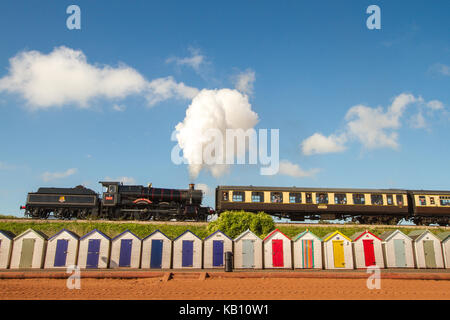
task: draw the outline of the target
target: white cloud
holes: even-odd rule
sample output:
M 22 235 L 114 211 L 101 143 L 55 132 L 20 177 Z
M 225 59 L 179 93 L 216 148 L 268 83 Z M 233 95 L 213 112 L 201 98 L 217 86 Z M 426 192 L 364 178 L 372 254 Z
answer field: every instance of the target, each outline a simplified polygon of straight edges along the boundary
M 321 169 L 314 168 L 316 169 L 306 170 L 302 169 L 299 165 L 295 164 L 292 163 L 287 160 L 282 160 L 281 159 L 278 173 L 282 175 L 285 175 L 298 178 L 311 177 L 316 175 L 320 170 Z
M 126 110 L 126 106 L 125 105 L 115 104 L 113 106 L 113 110 L 115 111 L 122 112 Z
M 132 177 L 122 176 L 114 178 L 108 176 L 103 179 L 105 181 L 120 182 L 124 184 L 125 185 L 134 185 L 136 184 L 136 180 Z
M 301 144 L 303 154 L 307 155 L 320 154 L 340 152 L 344 151 L 346 148 L 344 145 L 346 141 L 346 138 L 344 134 L 337 136 L 333 134 L 328 137 L 325 136 L 320 133 L 316 133 L 311 136 L 303 141 Z
M 77 169 L 75 168 L 71 168 L 63 172 L 44 172 L 41 177 L 44 182 L 52 181 L 53 180 L 62 179 L 70 176 L 76 173 L 77 171 Z
M 195 88 L 190 88 L 181 83 L 177 83 L 171 78 L 156 79 L 149 82 L 136 70 L 123 64 L 114 67 L 106 65 L 90 64 L 82 51 L 61 46 L 56 48 L 48 54 L 44 54 L 38 51 L 23 51 L 10 59 L 9 74 L 0 79 L 0 91 L 18 94 L 24 98 L 31 109 L 47 109 L 53 107 L 60 107 L 67 104 L 74 104 L 81 108 L 90 108 L 89 102 L 96 98 L 111 99 L 122 99 L 132 95 L 144 95 L 151 105 L 166 99 L 175 98 L 186 98 L 190 99 Z M 171 90 L 167 90 L 167 82 L 170 82 Z
M 437 110 L 443 110 L 444 108 L 444 106 L 442 102 L 437 100 L 433 100 L 431 101 L 430 101 L 425 105 L 429 108 L 434 111 Z
M 450 76 L 450 66 L 444 65 L 446 64 L 436 63 L 430 67 L 430 69 L 432 72 L 441 74 L 445 76 Z
M 237 75 L 234 80 L 235 86 L 236 89 L 241 92 L 247 94 L 252 94 L 253 92 L 253 84 L 255 81 L 255 72 L 252 70 L 248 69 L 244 72 L 242 72 Z
M 199 72 L 202 65 L 206 64 L 206 60 L 204 55 L 200 54 L 200 49 L 191 47 L 187 49 L 190 51 L 191 55 L 190 57 L 178 58 L 180 57 L 171 57 L 166 60 L 166 63 L 174 63 L 179 66 L 188 66 L 192 68 L 196 71 Z
M 412 116 L 410 121 L 413 128 L 418 129 L 426 128 L 427 126 L 427 124 L 422 112 L 418 112 L 416 115 Z

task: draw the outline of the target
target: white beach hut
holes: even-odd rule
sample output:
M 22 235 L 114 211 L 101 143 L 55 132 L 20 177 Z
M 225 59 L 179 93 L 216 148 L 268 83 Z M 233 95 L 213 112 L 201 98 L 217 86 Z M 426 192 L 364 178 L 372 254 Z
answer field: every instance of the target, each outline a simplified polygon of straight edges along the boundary
M 263 240 L 248 229 L 234 239 L 234 252 L 233 256 L 234 260 L 234 268 L 241 269 L 239 268 L 259 269 L 263 269 Z
M 204 259 L 203 264 L 203 268 L 223 268 L 225 259 L 224 254 L 226 252 L 232 252 L 233 248 L 233 240 L 225 234 L 219 230 L 218 230 L 213 233 L 205 238 L 203 241 Z
M 200 238 L 189 230 L 186 231 L 173 240 L 173 269 L 184 268 L 202 268 L 202 239 Z
M 283 268 L 292 269 L 292 252 L 291 239 L 277 229 L 273 231 L 263 240 L 264 244 L 264 268 Z
M 13 246 L 13 240 L 15 236 L 12 232 L 4 230 L 0 230 L 0 269 L 6 269 L 9 267 L 11 259 L 11 255 Z
M 323 239 L 323 251 L 325 266 L 326 269 L 354 269 L 352 247 L 351 243 L 351 239 L 346 236 L 339 231 L 335 231 L 326 235 Z
M 322 239 L 315 235 L 307 229 L 293 238 L 293 248 L 294 268 L 299 269 L 322 269 L 323 265 L 322 260 Z
M 142 242 L 140 238 L 130 231 L 126 230 L 118 235 L 112 239 L 111 244 L 110 268 L 120 268 L 124 267 L 131 268 L 140 268 L 141 250 L 141 244 Z
M 110 254 L 110 238 L 103 233 L 96 229 L 95 229 L 80 238 L 79 245 L 78 267 L 82 268 L 91 269 L 103 268 L 107 268 L 108 266 Z
M 440 239 L 428 230 L 414 230 L 408 234 L 413 241 L 415 261 L 417 268 L 444 268 L 443 258 L 442 251 L 441 243 Z
M 444 262 L 445 268 L 449 269 L 450 267 L 450 231 L 446 231 L 448 232 L 444 232 L 440 233 L 437 235 L 438 237 L 441 241 Z
M 31 229 L 29 229 L 14 238 L 10 269 L 27 268 L 42 268 L 44 264 L 44 259 L 46 250 L 47 242 L 47 236 L 43 233 L 39 231 Z
M 164 269 L 171 269 L 172 253 L 172 240 L 162 232 L 156 229 L 155 231 L 143 239 L 142 244 L 142 257 L 141 268 Z
M 372 266 L 376 266 L 379 268 L 384 268 L 384 262 L 382 244 L 382 240 L 378 237 L 366 229 L 365 231 L 355 233 L 350 237 L 352 241 L 354 259 L 355 261 L 355 267 L 359 269 L 362 268 L 366 268 Z
M 44 268 L 66 268 L 69 266 L 75 266 L 77 263 L 78 254 L 79 236 L 72 232 L 66 229 L 62 229 L 48 240 L 47 249 Z
M 414 261 L 413 246 L 412 239 L 399 230 L 392 230 L 384 232 L 380 235 L 380 239 L 382 239 L 383 243 L 384 255 L 387 268 L 414 268 Z

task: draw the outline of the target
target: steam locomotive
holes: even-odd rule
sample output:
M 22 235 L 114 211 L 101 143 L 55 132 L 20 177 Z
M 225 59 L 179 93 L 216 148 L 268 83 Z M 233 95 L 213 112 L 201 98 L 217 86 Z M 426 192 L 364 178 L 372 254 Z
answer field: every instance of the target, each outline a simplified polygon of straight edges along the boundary
M 195 190 L 194 184 L 190 184 L 188 189 L 172 189 L 154 188 L 150 185 L 146 187 L 138 185 L 124 185 L 120 182 L 100 181 L 104 189 L 102 198 L 93 190 L 80 186 L 73 188 L 39 188 L 37 192 L 28 194 L 26 205 L 20 207 L 25 210 L 25 216 L 33 218 L 46 219 L 52 216 L 58 219 L 68 219 L 75 218 L 79 219 L 136 220 L 170 220 L 175 219 L 179 221 L 187 220 L 206 221 L 208 215 L 214 213 L 210 208 L 201 206 L 203 194 L 201 190 Z

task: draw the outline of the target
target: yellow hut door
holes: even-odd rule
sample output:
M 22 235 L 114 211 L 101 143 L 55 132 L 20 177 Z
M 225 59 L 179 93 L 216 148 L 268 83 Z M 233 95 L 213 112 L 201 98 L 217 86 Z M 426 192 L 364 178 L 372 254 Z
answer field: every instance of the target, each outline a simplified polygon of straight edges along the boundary
M 343 245 L 344 241 L 342 240 L 333 240 L 333 249 L 334 263 L 334 267 L 337 268 L 344 268 L 345 266 L 344 248 Z

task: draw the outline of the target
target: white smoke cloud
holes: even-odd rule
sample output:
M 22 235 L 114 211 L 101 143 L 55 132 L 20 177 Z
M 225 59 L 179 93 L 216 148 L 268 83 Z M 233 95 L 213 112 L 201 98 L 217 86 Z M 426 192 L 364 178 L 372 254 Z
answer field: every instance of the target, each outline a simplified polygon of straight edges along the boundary
M 62 179 L 70 176 L 76 173 L 77 171 L 77 169 L 75 168 L 71 168 L 63 172 L 44 172 L 41 177 L 44 182 L 52 181 L 53 180 Z
M 27 102 L 29 107 L 34 110 L 58 107 L 72 103 L 82 108 L 90 108 L 89 102 L 95 98 L 114 99 L 122 99 L 132 95 L 144 95 L 151 106 L 160 101 L 172 98 L 191 99 L 198 90 L 176 82 L 170 77 L 148 81 L 136 70 L 123 64 L 116 67 L 105 65 L 90 64 L 82 51 L 61 46 L 56 48 L 47 55 L 38 51 L 23 51 L 10 59 L 9 74 L 0 79 L 0 90 L 21 95 Z
M 255 81 L 256 77 L 255 76 L 255 72 L 252 70 L 248 69 L 244 72 L 240 73 L 236 76 L 234 80 L 236 89 L 245 94 L 247 94 L 251 95 L 253 92 L 253 84 Z
M 210 134 L 212 129 L 221 134 L 224 138 L 221 143 L 223 154 L 225 156 L 226 136 L 226 129 L 251 129 L 258 123 L 258 116 L 252 109 L 247 96 L 235 90 L 229 89 L 219 89 L 213 90 L 203 89 L 193 100 L 186 112 L 186 116 L 184 120 L 176 125 L 176 139 L 180 148 L 182 149 L 184 158 L 188 161 L 191 179 L 195 179 L 203 168 L 210 171 L 214 177 L 218 177 L 224 174 L 228 169 L 228 165 L 224 164 L 209 164 L 205 158 L 203 152 L 207 145 L 211 145 L 216 138 Z M 225 163 L 224 159 L 221 163 Z
M 212 195 L 213 193 L 211 188 L 206 184 L 201 183 L 197 183 L 196 185 L 195 183 L 195 189 L 202 190 L 205 196 Z

